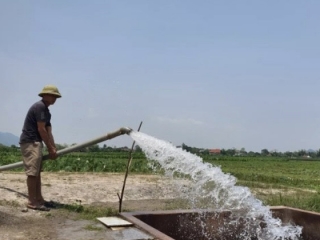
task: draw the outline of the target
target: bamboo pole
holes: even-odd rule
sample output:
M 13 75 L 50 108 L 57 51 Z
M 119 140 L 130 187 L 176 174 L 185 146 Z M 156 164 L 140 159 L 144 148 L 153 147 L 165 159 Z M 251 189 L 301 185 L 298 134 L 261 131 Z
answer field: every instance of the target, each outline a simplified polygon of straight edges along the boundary
M 133 141 L 133 142 L 130 153 L 129 152 L 129 157 L 126 168 L 126 172 L 125 175 L 122 189 L 121 194 L 121 196 L 120 197 L 118 193 L 117 193 L 119 200 L 119 213 L 121 213 L 122 209 L 122 205 L 124 192 L 125 188 L 126 182 L 128 175 L 132 160 L 132 154 L 135 143 L 135 141 Z M 141 120 L 139 127 L 137 131 L 139 132 L 142 124 L 143 123 Z

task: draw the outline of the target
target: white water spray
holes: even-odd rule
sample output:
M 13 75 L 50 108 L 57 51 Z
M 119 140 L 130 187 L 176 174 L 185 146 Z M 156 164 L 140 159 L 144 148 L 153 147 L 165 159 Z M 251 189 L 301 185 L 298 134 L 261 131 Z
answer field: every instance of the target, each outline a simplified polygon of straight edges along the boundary
M 241 215 L 237 216 L 250 222 L 250 232 L 253 228 L 255 239 L 264 240 L 282 240 L 286 239 L 297 240 L 302 232 L 302 227 L 298 226 L 288 225 L 284 226 L 280 219 L 273 218 L 270 209 L 263 205 L 261 201 L 255 198 L 247 187 L 235 186 L 237 179 L 232 175 L 223 173 L 220 167 L 214 166 L 208 163 L 204 163 L 200 157 L 175 147 L 170 143 L 155 138 L 140 132 L 131 131 L 130 135 L 142 149 L 149 160 L 156 161 L 165 170 L 166 174 L 172 177 L 176 175 L 184 175 L 190 179 L 191 183 L 186 194 L 194 209 L 201 209 L 229 210 L 234 213 L 241 212 Z M 249 236 L 241 239 L 252 239 Z

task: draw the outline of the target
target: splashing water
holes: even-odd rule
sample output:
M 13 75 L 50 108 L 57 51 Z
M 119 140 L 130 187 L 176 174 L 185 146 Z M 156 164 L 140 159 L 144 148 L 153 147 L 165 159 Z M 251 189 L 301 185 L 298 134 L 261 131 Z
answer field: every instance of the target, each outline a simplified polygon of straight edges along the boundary
M 271 210 L 267 207 L 263 205 L 261 201 L 255 198 L 247 187 L 235 186 L 237 179 L 232 175 L 223 173 L 220 167 L 214 166 L 208 163 L 204 163 L 200 157 L 175 147 L 170 143 L 155 138 L 140 132 L 131 131 L 130 135 L 142 149 L 149 160 L 156 161 L 165 171 L 166 175 L 173 177 L 177 175 L 187 177 L 191 182 L 188 186 L 187 192 L 184 192 L 194 209 L 204 209 L 229 210 L 236 214 L 238 212 L 237 220 L 241 219 L 249 222 L 247 231 L 250 231 L 250 236 L 254 235 L 255 239 L 264 240 L 282 240 L 286 239 L 297 240 L 302 232 L 302 227 L 290 225 L 283 225 L 281 220 L 272 217 Z M 243 239 L 252 239 L 247 233 L 243 233 Z

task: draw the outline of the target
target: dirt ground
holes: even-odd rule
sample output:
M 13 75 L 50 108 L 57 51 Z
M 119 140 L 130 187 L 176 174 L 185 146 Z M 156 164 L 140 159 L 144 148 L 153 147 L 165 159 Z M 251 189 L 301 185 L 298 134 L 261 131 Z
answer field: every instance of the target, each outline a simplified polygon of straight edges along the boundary
M 0 240 L 31 239 L 56 239 L 60 240 L 79 239 L 106 239 L 101 230 L 101 224 L 94 220 L 83 220 L 76 218 L 76 214 L 59 208 L 50 210 L 50 212 L 44 212 L 27 209 L 25 206 L 27 199 L 26 177 L 24 173 L 0 172 Z M 124 174 L 97 173 L 87 173 L 83 174 L 75 173 L 50 173 L 42 172 L 42 192 L 46 200 L 51 200 L 62 205 L 66 205 L 101 206 L 118 210 L 119 206 L 119 201 L 117 193 L 121 194 L 124 178 Z M 176 196 L 177 185 L 179 180 L 174 180 L 162 176 L 154 175 L 129 175 L 126 185 L 122 207 L 123 211 L 164 210 Z

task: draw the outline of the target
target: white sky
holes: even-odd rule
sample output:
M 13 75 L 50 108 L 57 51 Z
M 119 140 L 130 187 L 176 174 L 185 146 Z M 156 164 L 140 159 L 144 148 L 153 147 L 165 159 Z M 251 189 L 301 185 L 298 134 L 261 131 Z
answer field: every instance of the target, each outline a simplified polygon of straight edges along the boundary
M 190 146 L 208 148 L 244 148 L 248 151 L 260 151 L 264 148 L 281 151 L 320 148 L 319 76 L 320 56 L 320 1 L 314 1 L 188 1 L 152 1 L 146 0 L 128 1 L 61 1 L 22 1 L 1 0 L 0 5 L 0 131 L 20 135 L 25 115 L 29 107 L 40 98 L 36 96 L 46 84 L 56 84 L 63 97 L 50 107 L 54 135 L 57 143 L 80 143 L 95 138 L 124 126 L 136 129 L 143 120 L 142 132 L 178 145 L 184 143 Z M 109 146 L 131 146 L 132 140 L 127 135 L 105 142 Z

